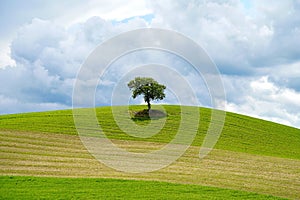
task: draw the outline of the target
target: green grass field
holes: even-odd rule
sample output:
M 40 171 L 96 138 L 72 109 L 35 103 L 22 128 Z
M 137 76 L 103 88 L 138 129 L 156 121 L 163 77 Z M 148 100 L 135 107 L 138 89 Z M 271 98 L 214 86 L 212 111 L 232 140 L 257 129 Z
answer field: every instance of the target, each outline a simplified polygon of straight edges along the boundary
M 253 198 L 264 199 L 271 199 L 275 196 L 300 200 L 300 130 L 298 129 L 262 120 L 227 112 L 224 128 L 220 138 L 213 151 L 201 161 L 198 156 L 199 149 L 207 130 L 210 120 L 211 110 L 206 108 L 200 108 L 200 125 L 195 139 L 192 145 L 181 158 L 166 168 L 150 173 L 132 174 L 119 172 L 107 167 L 95 159 L 83 146 L 77 134 L 74 124 L 71 110 L 5 115 L 0 116 L 0 127 L 1 149 L 0 153 L 1 198 L 18 198 L 18 194 L 23 194 L 30 199 L 29 192 L 43 198 L 83 198 L 84 193 L 89 198 L 99 198 L 103 195 L 108 198 L 146 198 L 147 194 L 152 194 L 154 198 L 163 198 L 167 199 L 177 197 L 212 199 L 229 199 L 238 198 L 249 199 Z M 118 126 L 114 120 L 110 107 L 102 107 L 96 109 L 98 120 L 106 135 L 117 145 L 130 151 L 137 152 L 146 152 L 160 148 L 174 137 L 179 125 L 181 111 L 179 106 L 167 106 L 163 106 L 168 115 L 166 119 L 159 119 L 154 122 L 159 124 L 161 120 L 166 120 L 164 127 L 159 133 L 149 138 L 140 138 L 127 135 Z M 147 125 L 150 121 L 136 120 L 135 123 L 142 127 Z M 115 108 L 117 115 L 124 116 L 124 107 Z M 130 106 L 130 111 L 143 110 L 144 106 Z M 125 181 L 119 179 L 152 180 L 153 181 Z M 79 193 L 63 194 L 75 188 Z M 41 196 L 43 192 L 49 196 Z M 124 190 L 118 186 L 124 185 Z M 138 188 L 132 192 L 131 188 Z M 167 191 L 162 193 L 156 190 Z M 78 187 L 82 185 L 82 191 Z
M 273 156 L 296 159 L 300 159 L 300 130 L 298 129 L 279 124 L 250 117 L 227 112 L 225 123 L 221 137 L 216 146 L 219 149 L 262 155 Z M 74 125 L 72 110 L 57 111 L 33 113 L 6 115 L 0 115 L 0 130 L 32 131 L 37 132 L 59 133 L 77 135 L 76 129 Z M 105 133 L 108 137 L 114 139 L 156 142 L 168 143 L 174 136 L 178 128 L 180 117 L 180 106 L 163 106 L 169 115 L 166 123 L 163 129 L 157 134 L 150 138 L 141 138 L 129 136 L 120 129 L 114 120 L 110 107 L 102 107 L 96 109 L 99 122 Z M 206 108 L 200 108 L 200 123 L 198 133 L 193 144 L 195 146 L 200 146 L 207 131 L 210 120 L 211 110 Z M 144 108 L 143 106 L 131 106 L 130 110 L 140 110 Z M 147 121 L 140 121 L 139 125 L 147 124 Z
M 111 179 L 89 178 L 55 178 L 33 177 L 10 177 L 0 177 L 1 186 L 0 191 L 0 198 L 3 199 L 80 199 L 260 199 L 283 199 L 272 196 L 226 189 L 195 185 L 189 185 L 169 183 L 154 181 L 139 181 L 131 180 Z

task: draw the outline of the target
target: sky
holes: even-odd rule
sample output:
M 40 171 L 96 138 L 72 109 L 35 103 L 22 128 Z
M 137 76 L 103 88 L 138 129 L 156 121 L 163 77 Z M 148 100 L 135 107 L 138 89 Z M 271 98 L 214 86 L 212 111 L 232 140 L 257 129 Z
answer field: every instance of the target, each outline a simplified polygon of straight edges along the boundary
M 269 0 L 185 0 L 179 1 L 163 0 L 159 1 L 135 0 L 128 1 L 114 0 L 89 0 L 85 1 L 73 0 L 47 0 L 43 1 L 35 0 L 0 0 L 0 7 L 0 114 L 40 111 L 71 108 L 73 87 L 78 71 L 91 52 L 99 45 L 105 41 L 121 33 L 141 28 L 162 28 L 178 32 L 190 38 L 203 48 L 219 69 L 226 94 L 225 110 L 248 115 L 300 128 L 300 0 L 273 1 Z M 211 107 L 210 97 L 204 82 L 195 75 L 186 63 L 180 59 L 163 52 L 144 51 L 129 55 L 113 65 L 103 78 L 106 86 L 97 90 L 96 101 L 98 106 L 111 104 L 111 92 L 119 79 L 129 73 L 130 65 L 142 64 L 148 62 L 158 61 L 162 64 L 174 66 L 179 73 L 187 79 L 196 91 L 200 106 Z M 172 95 L 172 91 L 169 91 L 164 103 L 177 103 L 176 95 Z M 141 98 L 131 103 L 142 103 Z M 159 70 L 155 73 L 159 75 Z

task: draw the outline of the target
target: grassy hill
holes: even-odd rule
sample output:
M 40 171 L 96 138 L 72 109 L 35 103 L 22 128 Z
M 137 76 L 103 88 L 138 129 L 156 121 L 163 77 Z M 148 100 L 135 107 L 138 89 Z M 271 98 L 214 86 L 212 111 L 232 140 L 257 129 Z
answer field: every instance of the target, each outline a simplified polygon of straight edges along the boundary
M 198 158 L 199 148 L 207 131 L 211 115 L 211 110 L 206 108 L 192 108 L 200 110 L 200 122 L 198 132 L 192 145 L 183 156 L 170 166 L 151 173 L 133 174 L 124 173 L 113 170 L 100 163 L 88 153 L 77 135 L 71 110 L 5 115 L 0 116 L 1 160 L 0 164 L 1 182 L 3 186 L 0 191 L 3 198 L 8 197 L 9 190 L 14 191 L 11 186 L 19 182 L 23 182 L 19 191 L 26 190 L 33 183 L 24 177 L 16 176 L 45 176 L 86 178 L 84 177 L 130 179 L 165 181 L 184 185 L 176 186 L 155 182 L 167 191 L 165 195 L 171 195 L 177 187 L 181 194 L 191 193 L 195 194 L 194 198 L 204 197 L 195 191 L 201 191 L 209 197 L 216 195 L 223 195 L 224 199 L 236 197 L 249 198 L 253 195 L 257 198 L 271 198 L 263 195 L 248 193 L 252 192 L 290 198 L 300 198 L 300 130 L 290 127 L 258 119 L 232 113 L 227 113 L 224 127 L 220 138 L 213 151 L 203 161 Z M 149 138 L 141 138 L 130 136 L 120 130 L 113 117 L 111 107 L 101 107 L 96 109 L 98 120 L 105 133 L 116 145 L 134 152 L 145 152 L 161 148 L 164 144 L 169 142 L 175 135 L 180 121 L 180 106 L 167 106 L 163 106 L 168 115 L 166 119 L 160 119 L 156 121 L 166 120 L 164 127 L 159 133 Z M 33 177 L 42 188 L 43 183 L 50 181 L 48 191 L 53 190 L 53 181 L 62 184 L 66 181 L 74 181 L 78 184 L 87 184 L 86 179 L 62 179 L 39 178 Z M 147 182 L 138 183 L 128 181 L 126 185 L 135 184 L 141 185 L 140 191 L 151 191 L 151 184 Z M 141 126 L 145 126 L 150 122 L 146 120 L 137 120 L 134 122 Z M 107 195 L 119 188 L 108 185 Z M 143 106 L 131 106 L 130 111 L 143 110 Z M 117 114 L 123 115 L 124 107 L 115 108 Z M 96 179 L 102 183 L 107 179 Z M 41 187 L 32 190 L 39 192 Z M 203 191 L 215 191 L 209 194 Z M 214 186 L 209 189 L 203 186 Z M 17 177 L 11 179 L 8 175 Z M 127 188 L 122 195 L 126 195 Z M 171 198 L 175 196 L 164 196 Z M 247 191 L 247 194 L 240 191 Z M 217 188 L 227 188 L 226 190 Z
M 246 116 L 228 112 L 227 111 L 225 123 L 221 137 L 215 148 L 226 150 L 271 156 L 283 157 L 287 158 L 300 159 L 300 130 L 295 128 L 267 121 Z M 43 112 L 7 115 L 0 115 L 0 130 L 29 131 L 35 132 L 58 133 L 76 135 L 78 134 L 74 125 L 72 110 L 62 110 L 60 111 Z M 167 121 L 163 129 L 156 135 L 150 138 L 141 138 L 129 136 L 121 130 L 116 123 L 112 114 L 111 107 L 102 107 L 96 109 L 98 120 L 105 133 L 108 137 L 114 139 L 146 141 L 168 143 L 174 136 L 178 128 L 180 120 L 180 106 L 164 106 L 168 115 Z M 211 115 L 211 110 L 206 108 L 200 108 L 200 123 L 198 133 L 193 144 L 195 146 L 200 146 L 207 131 Z M 143 106 L 131 106 L 130 110 L 140 110 L 144 108 Z M 136 121 L 140 125 L 147 125 L 148 121 Z

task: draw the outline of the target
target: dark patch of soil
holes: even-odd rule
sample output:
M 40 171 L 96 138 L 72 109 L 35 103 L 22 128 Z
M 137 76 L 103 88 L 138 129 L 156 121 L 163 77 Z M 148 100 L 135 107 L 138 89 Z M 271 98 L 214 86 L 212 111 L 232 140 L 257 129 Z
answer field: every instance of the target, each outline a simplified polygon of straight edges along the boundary
M 159 119 L 167 116 L 167 114 L 163 112 L 164 111 L 150 109 L 150 111 L 149 111 L 146 109 L 145 109 L 141 111 L 134 111 L 132 112 L 133 116 L 132 119 L 135 120 L 144 120 Z

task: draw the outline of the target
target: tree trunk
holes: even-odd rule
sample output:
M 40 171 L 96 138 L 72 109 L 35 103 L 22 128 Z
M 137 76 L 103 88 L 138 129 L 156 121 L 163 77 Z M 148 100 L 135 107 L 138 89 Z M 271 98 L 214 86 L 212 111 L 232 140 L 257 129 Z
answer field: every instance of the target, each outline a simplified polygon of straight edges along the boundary
M 151 106 L 150 101 L 147 101 L 148 109 L 149 112 L 151 108 Z

